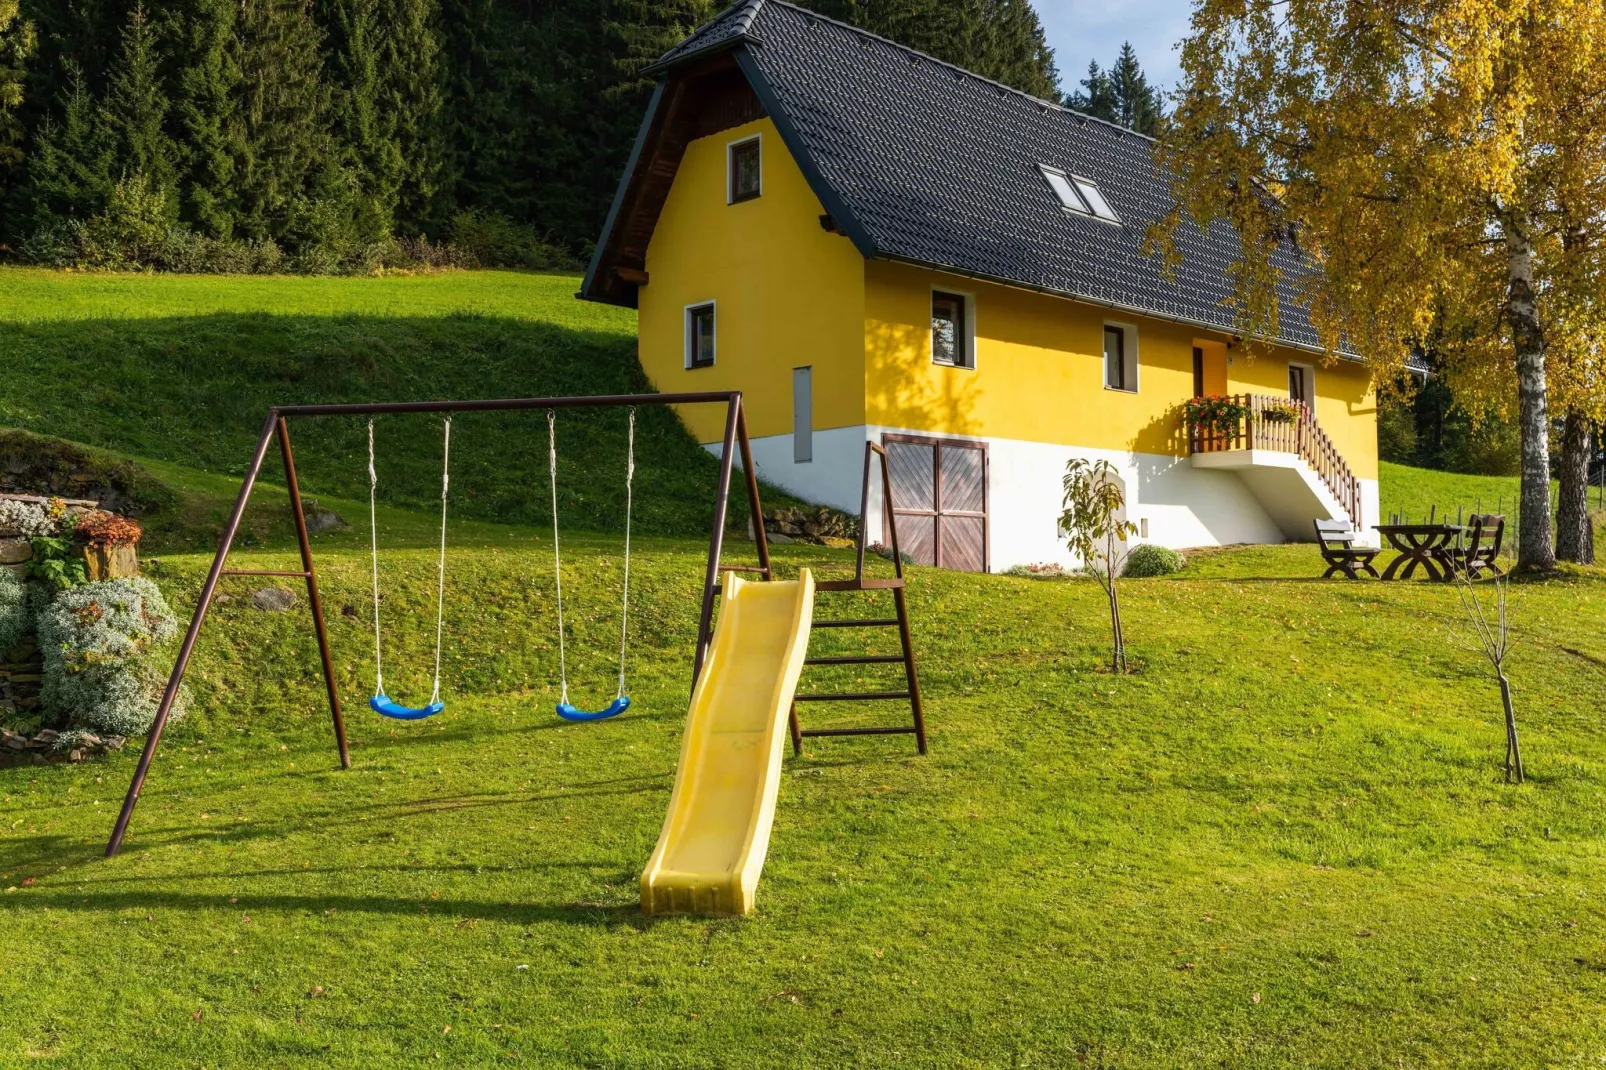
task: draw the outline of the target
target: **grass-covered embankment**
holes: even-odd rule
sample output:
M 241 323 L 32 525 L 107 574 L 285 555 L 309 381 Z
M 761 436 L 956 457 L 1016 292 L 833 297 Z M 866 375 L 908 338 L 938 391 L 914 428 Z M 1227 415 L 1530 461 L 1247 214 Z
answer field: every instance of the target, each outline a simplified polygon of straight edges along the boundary
M 269 407 L 273 404 L 626 393 L 648 389 L 635 358 L 634 312 L 575 300 L 576 277 L 498 272 L 457 272 L 418 277 L 334 278 L 85 275 L 6 268 L 0 281 L 0 423 L 207 473 L 242 475 Z M 546 416 L 542 412 L 461 414 L 453 422 L 452 483 L 457 510 L 466 517 L 535 523 L 548 521 Z M 636 530 L 686 534 L 707 530 L 715 463 L 663 406 L 638 411 Z M 565 523 L 592 530 L 622 530 L 627 413 L 613 409 L 563 411 L 558 421 L 560 507 Z M 386 502 L 423 507 L 439 500 L 441 421 L 434 416 L 397 416 L 377 421 L 380 492 Z M 293 428 L 298 470 L 307 493 L 362 500 L 367 494 L 366 424 L 362 419 L 299 420 Z M 732 497 L 733 521 L 745 524 L 745 498 Z M 264 471 L 282 486 L 276 452 Z

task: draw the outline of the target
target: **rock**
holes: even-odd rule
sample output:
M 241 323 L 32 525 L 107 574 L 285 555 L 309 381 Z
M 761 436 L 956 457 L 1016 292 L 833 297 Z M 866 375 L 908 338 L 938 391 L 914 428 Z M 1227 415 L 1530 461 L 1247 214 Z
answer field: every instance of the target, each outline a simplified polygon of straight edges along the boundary
M 347 527 L 347 523 L 336 513 L 330 510 L 318 508 L 315 503 L 309 503 L 305 516 L 307 527 L 310 534 L 320 534 L 330 531 Z
M 47 746 L 54 743 L 60 734 L 57 730 L 49 729 L 41 729 L 33 738 L 33 743 Z
M 33 553 L 28 539 L 19 537 L 0 538 L 0 564 L 13 565 L 31 560 Z
M 8 729 L 0 728 L 0 745 L 11 750 L 25 750 L 29 742 L 25 737 Z
M 776 532 L 766 532 L 767 542 L 771 544 L 790 544 L 796 541 L 792 537 Z
M 12 672 L 10 676 L 11 682 L 15 684 L 26 683 L 38 683 L 42 681 L 42 674 L 35 672 L 28 672 L 24 673 Z
M 260 610 L 272 612 L 283 612 L 292 608 L 297 602 L 297 596 L 292 592 L 283 588 L 275 587 L 266 587 L 253 592 L 251 599 L 253 606 Z
M 127 737 L 116 735 L 105 737 L 104 744 L 105 748 L 114 751 L 120 751 L 125 745 L 127 741 Z

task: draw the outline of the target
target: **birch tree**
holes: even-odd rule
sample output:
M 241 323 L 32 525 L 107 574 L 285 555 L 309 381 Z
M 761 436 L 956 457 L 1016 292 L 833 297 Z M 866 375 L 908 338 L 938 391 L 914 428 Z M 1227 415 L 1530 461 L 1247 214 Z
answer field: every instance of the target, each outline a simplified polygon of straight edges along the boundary
M 1552 381 L 1590 390 L 1572 353 L 1550 352 L 1562 339 L 1598 338 L 1606 306 L 1588 290 L 1599 278 L 1574 267 L 1598 259 L 1606 230 L 1606 5 L 1600 0 L 1197 0 L 1181 58 L 1186 82 L 1162 145 L 1162 158 L 1177 172 L 1180 209 L 1149 233 L 1151 247 L 1175 262 L 1174 234 L 1185 220 L 1227 219 L 1242 237 L 1243 255 L 1235 273 L 1239 330 L 1254 339 L 1276 332 L 1280 284 L 1307 302 L 1330 357 L 1343 345 L 1368 359 L 1380 386 L 1397 380 L 1411 346 L 1436 325 L 1451 387 L 1471 410 L 1517 417 L 1522 441 L 1519 567 L 1547 569 L 1555 562 L 1550 525 L 1549 446 Z M 1290 248 L 1297 245 L 1314 270 L 1300 270 Z

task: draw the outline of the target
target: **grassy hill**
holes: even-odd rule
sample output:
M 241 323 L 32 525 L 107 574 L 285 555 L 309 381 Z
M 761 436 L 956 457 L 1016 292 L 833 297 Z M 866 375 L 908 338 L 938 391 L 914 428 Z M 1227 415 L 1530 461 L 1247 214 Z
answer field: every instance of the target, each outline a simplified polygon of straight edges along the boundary
M 100 276 L 6 268 L 0 277 L 0 423 L 203 472 L 238 477 L 247 464 L 266 411 L 272 404 L 635 392 L 647 388 L 634 355 L 634 313 L 574 300 L 575 277 L 489 272 L 362 279 Z M 452 486 L 460 515 L 508 522 L 545 522 L 549 519 L 545 414 L 463 414 L 454 419 Z M 690 533 L 708 528 L 716 466 L 668 410 L 649 406 L 638 413 L 636 524 L 643 531 Z M 622 409 L 560 413 L 560 513 L 567 524 L 594 530 L 622 529 L 626 413 Z M 366 424 L 358 418 L 298 422 L 293 429 L 301 485 L 312 496 L 367 499 Z M 378 421 L 380 495 L 393 504 L 423 506 L 439 500 L 441 425 L 436 417 L 402 416 Z M 265 471 L 268 480 L 283 482 L 274 457 Z M 745 519 L 745 502 L 732 497 L 736 521 Z
M 601 724 L 566 724 L 552 714 L 559 687 L 550 546 L 536 501 L 516 492 L 527 473 L 468 468 L 490 494 L 539 521 L 512 525 L 465 518 L 453 526 L 443 670 L 447 710 L 438 719 L 402 726 L 364 708 L 372 684 L 368 559 L 362 529 L 315 536 L 355 767 L 339 772 L 305 612 L 266 613 L 246 595 L 265 580 L 230 579 L 195 655 L 196 712 L 166 737 L 123 853 L 99 857 L 137 757 L 0 771 L 0 1066 L 1531 1066 L 1591 1061 L 1606 1049 L 1606 569 L 1514 586 L 1511 668 L 1531 782 L 1502 784 L 1498 695 L 1466 641 L 1463 608 L 1453 588 L 1318 580 L 1308 545 L 1245 548 L 1200 555 L 1177 575 L 1124 586 L 1129 677 L 1104 672 L 1108 626 L 1102 591 L 1090 584 L 911 569 L 911 602 L 932 753 L 915 757 L 907 737 L 817 740 L 787 762 L 754 918 L 642 918 L 635 885 L 668 802 L 684 718 L 704 544 L 695 534 L 643 537 L 633 563 L 626 716 Z M 576 384 L 603 375 L 589 360 L 628 364 L 628 325 L 577 327 L 542 317 L 616 315 L 563 300 L 574 280 L 449 275 L 428 280 L 103 279 L 0 272 L 0 355 L 25 362 L 34 393 L 0 381 L 7 421 L 136 453 L 179 503 L 149 570 L 187 616 L 209 561 L 180 536 L 204 531 L 231 496 L 260 408 L 286 390 L 420 390 L 438 375 L 514 384 L 554 337 L 573 347 L 556 362 Z M 387 682 L 404 702 L 427 693 L 433 637 L 433 431 L 398 446 L 405 493 L 381 510 Z M 611 698 L 619 616 L 619 538 L 575 522 L 564 546 L 570 687 L 582 704 Z M 357 428 L 331 429 L 312 493 L 355 520 L 364 507 Z M 1482 493 L 1482 484 L 1385 467 L 1383 498 L 1444 506 Z M 240 567 L 294 567 L 283 524 L 253 516 Z M 800 545 L 776 547 L 781 574 L 843 575 L 849 554 Z M 232 368 L 228 354 L 291 352 L 304 380 L 285 387 Z M 877 667 L 808 670 L 813 690 L 877 689 L 887 680 Z M 75 345 L 142 395 L 119 402 L 96 394 Z M 810 723 L 889 723 L 897 710 L 807 707 Z M 699 501 L 713 466 L 696 446 L 660 428 L 659 448 L 698 466 Z M 844 630 L 820 631 L 814 655 L 864 652 Z M 862 616 L 882 607 L 821 595 L 820 615 Z M 170 380 L 197 367 L 207 390 L 255 393 L 249 403 Z M 611 456 L 613 427 L 598 425 L 591 458 Z M 565 510 L 607 521 L 599 500 L 571 500 Z M 497 296 L 493 315 L 451 311 Z M 238 347 L 216 315 L 252 340 Z

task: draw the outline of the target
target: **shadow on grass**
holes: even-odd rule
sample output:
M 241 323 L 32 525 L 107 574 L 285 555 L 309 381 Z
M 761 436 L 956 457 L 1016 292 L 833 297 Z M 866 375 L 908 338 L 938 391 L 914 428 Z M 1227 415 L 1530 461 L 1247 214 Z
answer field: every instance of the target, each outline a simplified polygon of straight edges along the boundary
M 118 857 L 139 856 L 169 847 L 194 844 L 237 845 L 259 840 L 280 839 L 295 831 L 315 833 L 383 821 L 397 821 L 443 813 L 667 792 L 672 774 L 667 772 L 589 782 L 569 790 L 530 795 L 456 794 L 448 797 L 381 801 L 332 807 L 343 819 L 323 819 L 302 811 L 291 817 L 266 821 L 244 821 L 203 826 L 182 826 L 160 829 L 142 836 L 138 832 L 138 810 Z M 0 869 L 14 874 L 15 881 L 25 880 L 29 870 L 60 872 L 103 860 L 101 843 L 87 844 L 78 838 L 57 834 L 17 837 L 0 848 Z M 110 835 L 112 814 L 108 811 L 106 835 Z

